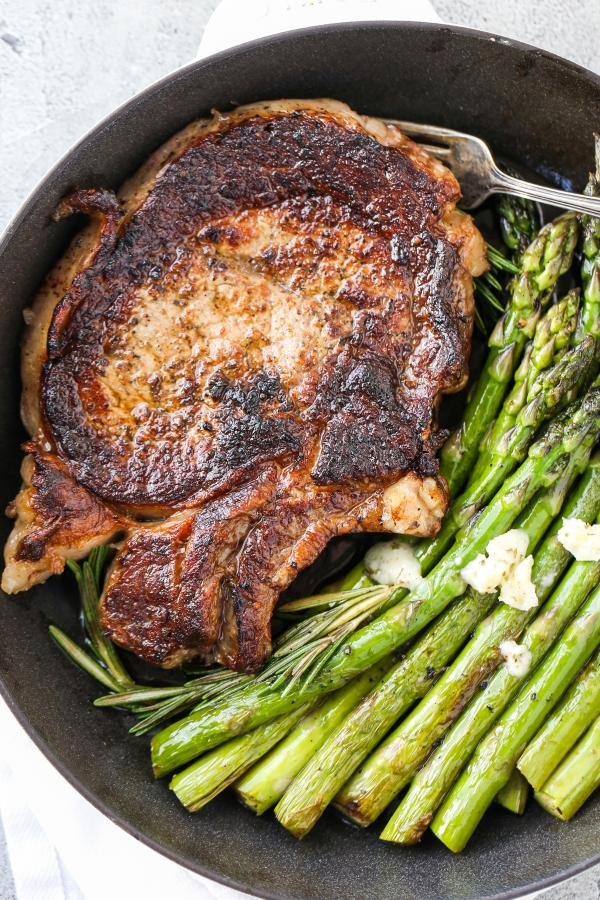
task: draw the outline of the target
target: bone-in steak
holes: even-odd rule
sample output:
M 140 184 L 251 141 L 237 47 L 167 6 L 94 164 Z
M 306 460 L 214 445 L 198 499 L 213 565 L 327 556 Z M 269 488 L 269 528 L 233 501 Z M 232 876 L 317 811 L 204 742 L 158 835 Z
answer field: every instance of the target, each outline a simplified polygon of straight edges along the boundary
M 388 123 L 359 116 L 335 101 L 281 101 L 253 105 L 192 124 L 156 153 L 117 197 L 105 190 L 80 191 L 62 203 L 60 214 L 83 211 L 93 220 L 49 276 L 30 312 L 23 356 L 23 418 L 31 436 L 23 469 L 23 487 L 11 510 L 17 521 L 6 548 L 5 591 L 16 592 L 37 583 L 106 540 L 121 539 L 102 599 L 103 623 L 110 637 L 152 663 L 170 667 L 197 655 L 248 671 L 259 669 L 270 652 L 270 619 L 279 595 L 335 535 L 356 530 L 434 535 L 446 508 L 446 488 L 438 474 L 436 412 L 440 396 L 464 386 L 473 319 L 472 276 L 485 268 L 483 242 L 471 219 L 455 209 L 460 187 L 450 173 Z

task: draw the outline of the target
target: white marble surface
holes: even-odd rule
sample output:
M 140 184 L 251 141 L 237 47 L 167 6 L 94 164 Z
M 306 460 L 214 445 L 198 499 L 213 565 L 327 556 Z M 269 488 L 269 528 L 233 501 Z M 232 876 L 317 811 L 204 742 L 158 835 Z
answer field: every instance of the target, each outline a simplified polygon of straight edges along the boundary
M 194 57 L 205 23 L 218 0 L 94 0 L 0 0 L 0 229 L 4 226 L 47 169 L 73 142 L 113 108 L 150 83 Z M 600 73 L 600 0 L 577 0 L 569 5 L 562 0 L 432 0 L 444 20 L 521 39 L 553 51 Z M 599 900 L 600 867 L 540 895 L 551 900 Z M 0 826 L 0 900 L 12 900 L 14 894 Z

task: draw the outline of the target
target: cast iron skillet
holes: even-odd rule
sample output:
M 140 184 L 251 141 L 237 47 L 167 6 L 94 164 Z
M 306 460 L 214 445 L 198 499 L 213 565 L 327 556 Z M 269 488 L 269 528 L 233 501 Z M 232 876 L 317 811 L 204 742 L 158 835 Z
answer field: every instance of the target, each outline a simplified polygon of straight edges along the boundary
M 180 70 L 138 96 L 105 120 L 64 158 L 37 189 L 7 232 L 0 249 L 0 453 L 4 475 L 0 487 L 0 507 L 16 494 L 23 433 L 18 419 L 21 312 L 78 223 L 49 224 L 58 199 L 76 187 L 117 186 L 163 141 L 189 121 L 217 107 L 270 98 L 327 96 L 345 100 L 358 111 L 448 125 L 486 138 L 499 156 L 508 157 L 554 183 L 582 188 L 592 157 L 592 132 L 600 124 L 600 79 L 579 67 L 534 48 L 486 34 L 438 25 L 370 22 L 312 29 L 255 42 Z M 25 595 L 0 600 L 0 690 L 41 750 L 88 800 L 141 840 L 194 871 L 263 897 L 296 898 L 477 898 L 493 895 L 512 896 L 553 883 L 599 860 L 600 803 L 592 803 L 567 827 L 532 807 L 522 819 L 493 808 L 464 854 L 456 858 L 431 838 L 415 849 L 394 848 L 377 840 L 377 830 L 362 833 L 329 815 L 306 841 L 296 843 L 269 815 L 257 820 L 227 795 L 192 817 L 183 811 L 164 783 L 154 783 L 150 771 L 147 740 L 128 736 L 125 716 L 90 706 L 97 686 L 56 651 L 46 632 L 50 620 L 76 635 L 77 619 L 68 580 L 55 578 Z M 8 522 L 2 521 L 2 540 L 8 531 Z

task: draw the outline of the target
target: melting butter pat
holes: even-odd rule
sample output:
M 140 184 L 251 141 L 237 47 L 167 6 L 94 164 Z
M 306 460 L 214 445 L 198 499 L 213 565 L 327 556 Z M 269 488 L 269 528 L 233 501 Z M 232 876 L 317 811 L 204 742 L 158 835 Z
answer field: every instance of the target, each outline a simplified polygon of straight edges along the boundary
M 517 609 L 524 610 L 536 607 L 539 602 L 532 579 L 533 556 L 527 556 L 528 538 L 526 532 L 520 529 L 512 529 L 493 539 L 488 543 L 485 554 L 479 554 L 461 570 L 461 575 L 468 586 L 481 593 L 492 593 L 500 588 L 500 601 Z
M 504 660 L 507 671 L 512 676 L 518 678 L 522 678 L 526 676 L 530 669 L 532 661 L 532 655 L 528 648 L 519 644 L 513 640 L 506 640 L 500 643 L 499 648 L 501 654 Z
M 397 585 L 411 589 L 415 587 L 423 580 L 419 562 L 411 546 L 402 540 L 394 540 L 389 542 L 379 543 L 370 548 L 364 559 L 365 568 L 370 577 L 377 583 L 387 585 Z
M 600 524 L 589 524 L 579 518 L 563 518 L 562 525 L 557 534 L 557 538 L 564 548 L 573 555 L 577 561 L 600 561 Z

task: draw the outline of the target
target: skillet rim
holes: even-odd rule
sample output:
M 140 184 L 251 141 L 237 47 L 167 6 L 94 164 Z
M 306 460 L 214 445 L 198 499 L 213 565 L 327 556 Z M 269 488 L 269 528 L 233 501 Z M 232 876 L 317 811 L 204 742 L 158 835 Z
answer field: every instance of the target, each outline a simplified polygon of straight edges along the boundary
M 43 193 L 54 177 L 76 152 L 82 149 L 93 136 L 111 126 L 115 119 L 134 109 L 137 104 L 154 93 L 160 97 L 162 87 L 176 81 L 193 70 L 234 56 L 249 49 L 264 48 L 312 34 L 337 34 L 349 31 L 363 31 L 381 29 L 464 35 L 484 43 L 493 42 L 524 51 L 532 57 L 545 59 L 592 83 L 600 90 L 600 76 L 590 70 L 559 55 L 527 43 L 493 33 L 451 24 L 397 20 L 369 20 L 326 24 L 296 29 L 256 39 L 191 62 L 156 80 L 111 111 L 68 148 L 58 160 L 39 181 L 0 234 L 0 257 L 6 252 L 15 233 L 20 229 L 39 195 Z M 73 774 L 24 713 L 0 673 L 0 695 L 19 724 L 41 752 L 68 783 L 95 808 L 121 829 L 155 851 L 191 872 L 236 890 L 269 900 L 281 900 L 281 895 L 262 891 L 258 893 L 249 885 L 200 863 L 185 858 L 156 841 L 134 824 L 110 809 L 109 805 L 80 779 Z M 543 890 L 566 881 L 600 863 L 600 850 L 597 855 L 567 868 L 560 872 L 516 888 L 479 898 L 481 900 L 507 900 Z

